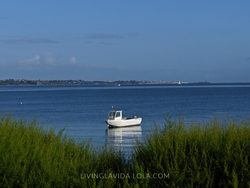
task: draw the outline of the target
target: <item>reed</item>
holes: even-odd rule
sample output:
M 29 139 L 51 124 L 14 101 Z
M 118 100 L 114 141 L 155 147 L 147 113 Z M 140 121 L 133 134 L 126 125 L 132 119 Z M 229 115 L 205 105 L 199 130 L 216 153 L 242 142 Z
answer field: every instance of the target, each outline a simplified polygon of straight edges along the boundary
M 229 123 L 225 125 L 217 121 L 213 121 L 205 125 L 194 125 L 187 128 L 182 122 L 167 122 L 164 129 L 155 131 L 152 134 L 145 142 L 136 146 L 131 159 L 127 160 L 122 154 L 111 150 L 106 150 L 94 151 L 91 146 L 84 143 L 80 144 L 64 136 L 62 132 L 56 134 L 51 130 L 46 131 L 42 129 L 34 122 L 17 121 L 10 118 L 5 118 L 0 120 L 0 187 L 115 187 L 165 187 L 167 186 L 178 187 L 250 187 L 250 182 L 249 160 L 250 154 L 250 123 Z M 93 175 L 100 175 L 104 176 L 109 174 L 129 174 L 130 177 L 115 178 L 113 177 L 103 178 L 90 176 Z
M 102 184 L 104 180 L 89 178 L 84 177 L 84 174 L 88 174 L 97 172 L 102 173 L 119 170 L 120 169 L 113 168 L 112 164 L 116 164 L 122 170 L 122 164 L 118 154 L 113 152 L 101 152 L 97 154 L 89 145 L 84 144 L 77 144 L 71 139 L 64 137 L 62 133 L 55 134 L 52 130 L 45 131 L 40 128 L 33 122 L 30 123 L 21 121 L 16 121 L 9 118 L 0 120 L 0 187 L 53 187 L 96 187 Z M 110 184 L 114 186 L 116 182 L 115 178 Z
M 134 162 L 143 171 L 150 174 L 157 173 L 169 173 L 169 177 L 161 180 L 155 179 L 149 179 L 148 185 L 153 186 L 160 186 L 197 187 L 250 187 L 250 181 L 249 161 L 250 153 L 250 123 L 245 123 L 237 124 L 232 122 L 225 125 L 217 121 L 213 121 L 205 125 L 196 125 L 186 128 L 182 122 L 177 123 L 169 121 L 167 122 L 163 131 L 156 131 L 152 136 L 147 139 L 146 143 L 139 145 L 136 149 L 134 155 Z

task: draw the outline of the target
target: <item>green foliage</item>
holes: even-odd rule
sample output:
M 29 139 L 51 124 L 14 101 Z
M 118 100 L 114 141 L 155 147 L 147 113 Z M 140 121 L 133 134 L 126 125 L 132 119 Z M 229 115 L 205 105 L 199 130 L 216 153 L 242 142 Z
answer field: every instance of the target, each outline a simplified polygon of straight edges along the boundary
M 16 121 L 10 118 L 0 119 L 0 187 L 115 187 L 164 187 L 168 186 L 175 187 L 250 187 L 250 180 L 249 161 L 250 153 L 250 123 L 229 123 L 223 126 L 219 121 L 213 121 L 205 125 L 194 125 L 186 128 L 183 123 L 167 121 L 164 129 L 155 131 L 145 142 L 136 146 L 132 155 L 132 159 L 128 160 L 120 153 L 109 150 L 94 151 L 89 145 L 83 143 L 79 145 L 70 139 L 63 136 L 63 130 L 57 134 L 50 130 L 46 131 L 39 128 L 35 122 L 28 122 Z M 129 174 L 130 178 L 117 178 L 112 177 L 104 178 L 88 176 L 90 174 L 105 175 Z M 164 178 L 155 175 L 168 174 Z
M 96 187 L 103 182 L 98 181 L 94 182 L 94 178 L 84 178 L 83 174 L 94 173 L 98 167 L 99 173 L 111 170 L 107 168 L 101 168 L 101 160 L 104 159 L 112 164 L 122 165 L 118 159 L 117 154 L 113 152 L 109 152 L 108 155 L 100 154 L 95 154 L 89 146 L 85 144 L 77 144 L 71 140 L 62 136 L 62 132 L 56 135 L 53 131 L 48 131 L 46 132 L 38 127 L 35 123 L 30 123 L 19 121 L 15 121 L 11 119 L 2 119 L 0 122 L 0 187 L 8 186 L 9 187 L 25 186 L 30 187 L 78 187 Z M 110 169 L 115 171 L 116 169 Z
M 134 155 L 134 159 L 141 167 L 145 171 L 152 173 L 169 173 L 169 178 L 161 181 L 162 185 L 180 187 L 195 187 L 199 186 L 204 187 L 248 187 L 250 184 L 249 163 L 250 151 L 250 123 L 243 123 L 240 125 L 233 123 L 223 126 L 218 121 L 214 121 L 206 125 L 192 126 L 187 128 L 181 123 L 168 122 L 165 127 L 164 131 L 154 133 L 145 143 L 137 147 Z M 159 185 L 159 181 L 156 179 L 150 179 L 149 185 L 152 186 Z

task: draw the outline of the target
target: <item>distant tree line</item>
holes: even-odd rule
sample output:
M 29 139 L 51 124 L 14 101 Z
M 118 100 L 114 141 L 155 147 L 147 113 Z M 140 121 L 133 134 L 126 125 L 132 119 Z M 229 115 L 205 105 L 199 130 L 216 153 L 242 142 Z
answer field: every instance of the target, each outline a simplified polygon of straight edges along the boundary
M 98 81 L 76 80 L 38 80 L 16 79 L 6 79 L 4 80 L 0 80 L 0 86 L 37 86 L 64 87 L 68 87 L 87 86 L 92 87 L 97 86 L 101 87 L 110 86 L 146 86 L 150 85 L 157 86 L 196 86 L 217 85 L 250 85 L 250 83 L 249 82 L 245 82 L 223 83 L 213 83 L 205 81 L 201 82 L 195 82 L 173 81 L 165 81 L 137 80 L 120 80 L 112 81 L 114 80 Z

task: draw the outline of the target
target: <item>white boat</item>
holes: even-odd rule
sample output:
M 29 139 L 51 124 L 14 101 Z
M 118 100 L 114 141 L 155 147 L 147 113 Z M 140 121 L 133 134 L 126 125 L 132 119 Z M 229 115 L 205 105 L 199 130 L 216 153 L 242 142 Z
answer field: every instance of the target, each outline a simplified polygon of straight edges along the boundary
M 112 110 L 109 114 L 107 119 L 106 122 L 109 128 L 122 127 L 138 126 L 141 125 L 142 121 L 142 118 L 140 117 L 135 116 L 131 117 L 123 117 L 123 115 L 122 110 Z

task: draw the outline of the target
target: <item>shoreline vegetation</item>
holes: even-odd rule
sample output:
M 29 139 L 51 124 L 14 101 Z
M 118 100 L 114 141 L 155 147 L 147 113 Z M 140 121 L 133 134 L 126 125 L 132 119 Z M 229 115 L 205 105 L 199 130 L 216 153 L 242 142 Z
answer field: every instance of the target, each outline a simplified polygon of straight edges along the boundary
M 36 122 L 30 122 L 18 121 L 11 118 L 2 118 L 0 121 L 0 187 L 168 187 L 250 187 L 250 171 L 249 167 L 250 149 L 250 122 L 245 122 L 239 123 L 229 122 L 226 126 L 217 121 L 212 121 L 206 124 L 194 125 L 186 127 L 182 122 L 178 122 L 166 121 L 165 125 L 163 129 L 154 131 L 143 144 L 138 143 L 134 150 L 130 159 L 126 159 L 121 153 L 105 149 L 98 151 L 93 150 L 92 147 L 84 143 L 80 144 L 69 138 L 64 136 L 62 131 L 56 134 L 51 130 L 44 130 L 38 126 Z
M 153 80 L 103 80 L 96 81 L 82 80 L 36 80 L 16 79 L 7 79 L 3 80 L 0 80 L 0 86 L 4 86 L 33 87 L 104 87 L 137 86 L 222 86 L 226 85 L 243 86 L 249 86 L 250 84 L 249 82 L 219 83 L 209 82 L 205 81 L 201 82 L 197 82 L 175 81 L 171 81 L 161 80 L 157 81 Z

